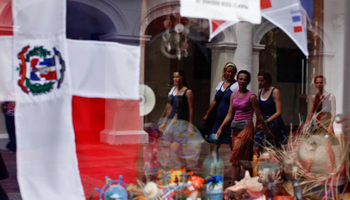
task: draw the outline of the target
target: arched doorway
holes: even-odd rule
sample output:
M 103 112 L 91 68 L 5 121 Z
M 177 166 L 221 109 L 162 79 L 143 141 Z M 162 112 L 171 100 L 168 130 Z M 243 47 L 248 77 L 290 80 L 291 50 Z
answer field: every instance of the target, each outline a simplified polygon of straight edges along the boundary
M 308 60 L 297 46 L 289 37 L 289 36 L 280 29 L 267 21 L 264 21 L 259 28 L 255 38 L 258 39 L 260 44 L 266 47 L 260 51 L 259 58 L 259 70 L 264 69 L 269 70 L 273 77 L 272 85 L 279 89 L 281 94 L 283 109 L 282 116 L 286 125 L 298 125 L 300 121 L 305 122 L 309 111 L 309 100 L 312 94 L 317 93 L 313 84 L 313 77 L 318 74 L 324 74 L 324 61 L 322 51 L 324 49 L 323 34 L 317 33 L 320 37 L 315 39 L 311 36 L 315 34 L 315 29 L 308 30 L 308 48 L 311 54 Z M 261 37 L 257 36 L 260 31 Z
M 76 1 L 70 0 L 72 1 L 67 1 L 67 38 L 71 39 L 88 40 L 101 40 L 100 36 L 111 33 L 117 32 L 116 28 L 113 23 L 109 16 L 105 14 L 102 10 L 90 5 Z
M 306 58 L 300 50 L 290 38 L 280 29 L 276 27 L 268 31 L 262 38 L 260 44 L 266 45 L 264 49 L 260 51 L 259 62 L 259 70 L 264 69 L 269 70 L 271 73 L 273 78 L 272 85 L 279 89 L 282 99 L 283 111 L 282 116 L 287 126 L 291 123 L 298 124 L 299 120 L 299 113 L 304 120 L 307 115 L 307 104 L 306 99 L 302 97 L 305 93 Z
M 190 29 L 186 40 L 188 44 L 187 55 L 182 54 L 180 60 L 176 55 L 176 48 L 168 52 L 164 47 L 163 36 L 166 31 L 164 26 L 164 22 L 168 17 L 171 21 L 171 25 L 169 32 L 172 38 L 175 34 L 174 27 L 178 22 L 179 12 L 176 8 L 164 7 L 164 14 L 160 15 L 149 22 L 145 31 L 145 35 L 149 35 L 152 39 L 145 43 L 145 84 L 150 86 L 156 94 L 156 105 L 152 112 L 148 115 L 148 119 L 145 121 L 157 123 L 163 112 L 167 101 L 168 93 L 172 86 L 172 72 L 179 69 L 184 70 L 188 78 L 189 86 L 193 91 L 195 100 L 194 107 L 194 126 L 201 127 L 202 123 L 201 121 L 209 104 L 211 68 L 211 50 L 205 45 L 208 37 L 207 27 L 203 26 L 203 23 L 208 23 L 204 20 L 192 19 L 180 17 L 180 21 Z M 152 16 L 152 12 L 147 15 Z

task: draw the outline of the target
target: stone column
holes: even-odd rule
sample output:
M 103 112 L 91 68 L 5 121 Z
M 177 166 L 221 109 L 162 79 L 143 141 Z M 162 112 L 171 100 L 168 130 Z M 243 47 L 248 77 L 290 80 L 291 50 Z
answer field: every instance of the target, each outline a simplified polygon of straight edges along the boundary
M 252 70 L 250 71 L 252 76 L 252 79 L 250 84 L 251 86 L 251 91 L 256 94 L 258 94 L 258 91 L 259 87 L 257 79 L 257 75 L 259 71 L 259 63 L 260 51 L 264 49 L 265 47 L 265 45 L 256 44 L 252 46 L 254 47 L 253 48 L 252 53 L 253 53 L 252 58 Z
M 238 70 L 246 70 L 252 73 L 252 67 L 253 62 L 252 58 L 253 52 L 252 53 L 253 41 L 253 32 L 252 28 L 253 26 L 251 23 L 247 22 L 240 22 L 236 24 L 236 28 L 237 44 L 238 44 L 234 57 L 234 62 L 237 66 Z M 255 84 L 254 81 L 256 79 L 254 75 L 252 74 L 252 80 L 248 87 L 249 90 L 252 90 L 252 85 Z
M 215 93 L 215 88 L 220 81 L 222 81 L 222 73 L 224 65 L 228 62 L 233 62 L 233 59 L 235 51 L 237 46 L 236 43 L 228 42 L 219 42 L 217 43 L 211 43 L 207 44 L 207 48 L 211 48 L 212 54 L 211 72 L 210 93 L 210 102 L 214 99 Z

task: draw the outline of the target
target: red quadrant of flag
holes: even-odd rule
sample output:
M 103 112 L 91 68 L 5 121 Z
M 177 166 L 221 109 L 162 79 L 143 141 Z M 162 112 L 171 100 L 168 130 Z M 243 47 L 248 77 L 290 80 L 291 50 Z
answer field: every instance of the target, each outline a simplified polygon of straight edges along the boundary
M 136 183 L 138 169 L 142 164 L 138 166 L 141 144 L 131 144 L 111 145 L 100 141 L 100 134 L 102 130 L 113 128 L 118 131 L 131 130 L 139 130 L 140 125 L 139 104 L 139 100 L 125 100 L 81 97 L 77 96 L 73 96 L 72 106 L 73 118 L 73 122 L 75 133 L 76 150 L 80 175 L 86 198 L 89 199 L 98 200 L 99 193 L 94 188 L 102 188 L 105 183 L 105 175 L 113 180 L 117 180 L 121 174 L 124 182 L 128 184 L 132 183 Z
M 216 32 L 214 31 L 221 25 L 227 21 L 219 20 L 212 20 L 211 24 L 212 22 L 212 32 Z
M 0 0 L 0 35 L 13 35 L 13 27 L 12 8 L 11 0 Z
M 271 0 L 261 0 L 261 10 L 266 9 L 272 7 Z
M 295 27 L 294 28 L 294 32 L 302 32 L 302 26 L 297 26 Z

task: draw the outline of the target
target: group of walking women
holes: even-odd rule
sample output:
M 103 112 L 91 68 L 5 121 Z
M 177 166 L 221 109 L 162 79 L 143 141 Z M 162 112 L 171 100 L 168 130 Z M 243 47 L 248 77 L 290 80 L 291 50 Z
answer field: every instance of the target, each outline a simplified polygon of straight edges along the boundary
M 210 113 L 217 108 L 215 122 L 211 131 L 207 139 L 208 142 L 214 142 L 219 144 L 226 144 L 230 145 L 231 149 L 232 176 L 231 183 L 240 179 L 241 169 L 241 161 L 251 161 L 254 154 L 259 155 L 263 147 L 272 145 L 278 148 L 287 142 L 287 136 L 284 123 L 281 117 L 282 109 L 281 95 L 278 89 L 272 86 L 272 76 L 270 72 L 266 70 L 260 70 L 258 74 L 258 80 L 260 88 L 257 96 L 247 89 L 252 77 L 248 71 L 242 70 L 237 73 L 237 82 L 234 78 L 238 69 L 235 64 L 229 62 L 224 66 L 223 73 L 223 79 L 216 88 L 216 94 L 206 114 L 203 119 L 203 123 L 205 123 Z M 324 86 L 326 79 L 321 75 L 314 77 L 314 83 L 318 91 L 312 98 L 307 124 L 310 132 L 319 129 L 329 132 L 333 132 L 333 125 L 335 113 L 335 99 L 334 95 L 325 91 Z M 252 121 L 254 112 L 256 115 L 256 125 L 254 126 Z
M 259 155 L 264 146 L 271 145 L 279 147 L 287 142 L 284 122 L 281 117 L 282 109 L 281 95 L 278 89 L 272 86 L 272 77 L 270 72 L 266 70 L 260 70 L 257 76 L 260 87 L 257 95 L 247 89 L 251 79 L 251 75 L 247 70 L 242 70 L 237 73 L 237 68 L 231 61 L 224 65 L 222 79 L 215 89 L 215 97 L 212 101 L 206 114 L 203 118 L 203 124 L 207 121 L 211 112 L 216 112 L 215 122 L 206 140 L 210 143 L 215 143 L 220 147 L 221 144 L 229 144 L 231 149 L 232 176 L 231 183 L 240 179 L 242 160 L 251 161 L 254 154 Z M 175 160 L 195 161 L 191 166 L 196 166 L 200 151 L 200 143 L 203 141 L 198 130 L 193 124 L 193 92 L 187 87 L 185 74 L 181 70 L 173 73 L 174 86 L 169 93 L 168 98 L 168 103 L 164 111 L 165 117 L 160 126 L 160 129 L 163 133 L 166 140 L 170 142 L 171 149 L 165 160 L 174 160 L 170 154 L 175 153 Z M 324 91 L 323 84 L 326 79 L 322 76 L 318 76 L 313 80 L 318 90 L 318 94 L 313 96 L 310 113 L 308 118 L 308 122 L 315 118 L 315 112 L 319 115 L 322 108 L 327 100 L 331 100 L 330 110 L 331 114 L 324 114 L 321 116 L 330 116 L 327 125 L 328 131 L 332 130 L 332 126 L 334 119 L 335 103 L 335 99 L 333 95 Z M 255 113 L 257 122 L 255 127 L 253 123 L 253 114 Z M 237 80 L 234 78 L 237 74 Z M 188 151 L 191 146 L 192 150 Z
M 215 142 L 219 145 L 224 144 L 230 145 L 231 149 L 231 154 L 230 161 L 232 164 L 232 184 L 236 180 L 240 180 L 241 169 L 240 162 L 243 160 L 252 160 L 254 152 L 258 155 L 267 140 L 276 145 L 283 143 L 284 138 L 284 124 L 281 118 L 282 108 L 279 90 L 271 86 L 272 78 L 270 73 L 265 70 L 261 70 L 258 75 L 259 84 L 261 88 L 257 96 L 246 88 L 251 80 L 251 75 L 248 71 L 242 70 L 238 72 L 235 64 L 229 62 L 224 66 L 223 73 L 223 80 L 217 85 L 215 97 L 203 119 L 204 124 L 212 110 L 217 107 L 216 114 L 216 119 L 212 129 L 207 139 L 208 142 Z M 258 124 L 255 127 L 252 120 L 255 112 Z M 237 81 L 234 79 L 237 72 Z M 228 90 L 227 87 L 232 84 Z M 255 149 L 254 147 L 255 140 Z

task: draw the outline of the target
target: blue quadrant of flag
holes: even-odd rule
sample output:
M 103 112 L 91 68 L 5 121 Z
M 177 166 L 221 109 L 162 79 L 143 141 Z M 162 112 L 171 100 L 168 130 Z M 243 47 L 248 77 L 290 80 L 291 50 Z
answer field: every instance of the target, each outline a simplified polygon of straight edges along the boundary
M 299 15 L 297 16 L 292 16 L 293 23 L 294 22 L 300 22 L 301 21 L 301 17 Z

